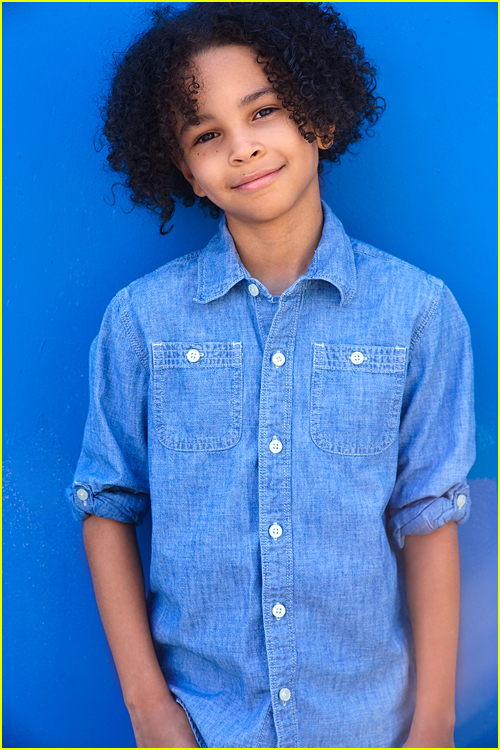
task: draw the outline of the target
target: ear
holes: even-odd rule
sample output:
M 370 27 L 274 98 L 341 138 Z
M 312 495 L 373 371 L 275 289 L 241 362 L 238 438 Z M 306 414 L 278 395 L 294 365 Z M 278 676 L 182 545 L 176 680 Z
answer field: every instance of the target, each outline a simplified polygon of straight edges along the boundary
M 185 178 L 190 184 L 193 189 L 194 193 L 199 197 L 205 197 L 206 194 L 196 180 L 189 167 L 183 158 L 179 159 L 181 160 L 172 159 L 173 163 L 181 172 Z
M 330 148 L 334 140 L 335 125 L 332 125 L 328 133 L 328 139 L 325 146 L 323 143 L 325 136 L 317 135 L 317 141 L 318 147 L 323 150 Z

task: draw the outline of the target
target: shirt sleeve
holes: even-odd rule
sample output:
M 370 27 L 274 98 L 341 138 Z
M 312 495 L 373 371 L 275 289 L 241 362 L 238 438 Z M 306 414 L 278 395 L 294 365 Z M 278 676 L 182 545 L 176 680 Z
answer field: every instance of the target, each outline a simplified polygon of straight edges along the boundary
M 388 507 L 388 530 L 393 536 L 398 547 L 403 548 L 405 535 L 430 533 L 450 521 L 461 523 L 467 520 L 470 510 L 469 488 L 465 479 L 475 459 L 472 355 L 468 325 L 451 292 L 443 286 L 417 330 L 410 351 L 406 384 L 403 399 L 399 441 L 398 471 L 394 489 Z
M 125 522 L 141 523 L 149 508 L 149 491 L 147 445 L 147 402 L 149 378 L 147 357 L 140 349 L 130 327 L 125 307 L 125 291 L 117 295 L 106 311 L 99 334 L 92 344 L 90 354 L 90 402 L 82 448 L 73 483 L 66 491 L 74 517 L 82 521 L 91 514 Z

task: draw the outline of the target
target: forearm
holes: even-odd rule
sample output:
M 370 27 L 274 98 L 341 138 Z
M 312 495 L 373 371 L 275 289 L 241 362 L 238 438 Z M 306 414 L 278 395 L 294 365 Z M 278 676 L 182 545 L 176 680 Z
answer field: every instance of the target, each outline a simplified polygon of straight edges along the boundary
M 157 660 L 150 632 L 146 607 L 143 573 L 134 526 L 92 515 L 83 522 L 83 532 L 85 547 L 91 571 L 98 608 L 119 676 L 125 701 L 131 713 L 155 702 L 172 699 Z
M 424 744 L 426 736 L 435 746 L 446 747 L 453 746 L 453 739 L 456 662 L 458 634 L 459 598 L 459 568 L 457 527 L 455 522 L 450 522 L 431 534 L 407 536 L 404 549 L 407 597 L 416 655 L 417 688 L 416 707 L 412 727 L 411 737 L 417 734 Z M 438 739 L 445 743 L 448 736 L 448 744 L 435 745 Z M 432 745 L 420 744 L 411 746 L 425 747 Z

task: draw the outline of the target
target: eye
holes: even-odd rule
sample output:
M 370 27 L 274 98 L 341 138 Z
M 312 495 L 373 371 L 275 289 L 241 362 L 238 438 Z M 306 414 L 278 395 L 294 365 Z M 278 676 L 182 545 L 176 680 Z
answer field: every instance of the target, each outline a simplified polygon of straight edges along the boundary
M 204 143 L 208 142 L 213 139 L 213 138 L 218 136 L 218 133 L 211 131 L 212 132 L 205 133 L 198 137 L 195 141 L 195 145 L 199 143 Z
M 273 107 L 269 106 L 271 107 L 266 107 L 261 109 L 257 112 L 255 116 L 257 119 L 261 119 L 268 116 L 278 109 L 277 107 Z

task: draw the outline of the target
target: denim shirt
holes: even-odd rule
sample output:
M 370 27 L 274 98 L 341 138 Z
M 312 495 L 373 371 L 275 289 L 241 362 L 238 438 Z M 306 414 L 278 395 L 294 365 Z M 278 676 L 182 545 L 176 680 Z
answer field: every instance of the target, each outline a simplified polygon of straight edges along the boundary
M 405 535 L 430 533 L 449 521 L 465 522 L 470 510 L 466 476 L 474 460 L 472 366 L 468 327 L 454 298 L 442 282 L 400 260 L 349 237 L 325 204 L 323 234 L 308 271 L 277 299 L 243 267 L 225 222 L 207 247 L 173 261 L 118 293 L 108 308 L 91 352 L 90 408 L 74 483 L 67 493 L 77 520 L 92 514 L 138 524 L 152 507 L 152 553 L 148 610 L 157 655 L 170 690 L 186 710 L 201 747 L 395 747 L 404 742 L 412 716 L 415 695 L 414 658 L 400 562 Z

